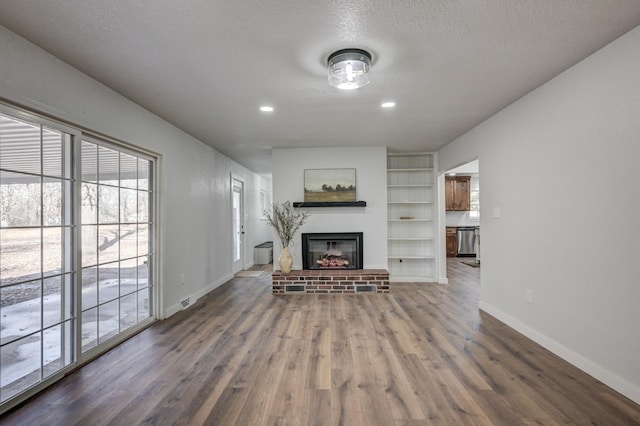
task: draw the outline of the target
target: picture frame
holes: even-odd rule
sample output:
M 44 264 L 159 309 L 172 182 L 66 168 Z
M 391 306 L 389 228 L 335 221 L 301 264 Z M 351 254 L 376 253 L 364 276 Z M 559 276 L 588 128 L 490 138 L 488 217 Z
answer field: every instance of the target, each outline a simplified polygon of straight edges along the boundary
M 336 168 L 332 169 L 304 169 L 304 202 L 355 202 L 357 198 L 356 195 L 356 168 Z

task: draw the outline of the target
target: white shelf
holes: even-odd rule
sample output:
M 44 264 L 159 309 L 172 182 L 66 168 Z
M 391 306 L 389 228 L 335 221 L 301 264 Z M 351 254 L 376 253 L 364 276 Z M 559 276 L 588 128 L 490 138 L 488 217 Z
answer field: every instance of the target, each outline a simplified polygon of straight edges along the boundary
M 412 157 L 418 155 L 432 155 L 432 153 L 430 152 L 402 152 L 388 152 L 387 155 L 389 157 Z
M 387 185 L 387 188 L 413 188 L 428 187 L 432 187 L 435 185 L 431 184 L 407 184 L 403 185 Z
M 391 281 L 416 281 L 423 282 L 432 281 L 436 275 L 437 255 L 435 235 L 437 235 L 434 220 L 436 216 L 435 202 L 437 198 L 435 176 L 435 153 L 390 153 L 387 158 L 388 232 L 388 264 Z M 414 217 L 414 219 L 399 219 L 404 216 Z
M 388 202 L 388 204 L 433 204 L 433 202 L 429 201 L 391 201 L 393 202 Z
M 435 169 L 431 168 L 401 168 L 397 169 L 387 169 L 387 172 L 399 173 L 400 172 L 431 172 Z
M 406 260 L 431 260 L 437 258 L 434 256 L 388 256 L 389 259 Z

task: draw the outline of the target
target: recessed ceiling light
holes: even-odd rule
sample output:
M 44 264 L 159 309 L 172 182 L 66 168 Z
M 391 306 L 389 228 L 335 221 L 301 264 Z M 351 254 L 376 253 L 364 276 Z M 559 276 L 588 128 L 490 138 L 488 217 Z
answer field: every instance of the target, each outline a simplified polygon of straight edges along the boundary
M 385 102 L 381 104 L 382 109 L 383 108 L 392 108 L 396 106 L 395 102 Z
M 275 109 L 271 106 L 261 106 L 260 109 L 260 111 L 265 112 L 273 112 L 274 110 Z

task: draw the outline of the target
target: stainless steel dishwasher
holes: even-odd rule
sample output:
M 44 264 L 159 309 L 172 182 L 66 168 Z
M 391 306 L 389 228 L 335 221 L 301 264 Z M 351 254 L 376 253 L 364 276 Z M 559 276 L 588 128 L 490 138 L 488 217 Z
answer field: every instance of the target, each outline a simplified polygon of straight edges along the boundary
M 466 256 L 473 257 L 475 256 L 475 228 L 472 227 L 466 228 L 459 227 L 457 230 L 457 242 L 458 240 L 457 255 L 460 257 Z

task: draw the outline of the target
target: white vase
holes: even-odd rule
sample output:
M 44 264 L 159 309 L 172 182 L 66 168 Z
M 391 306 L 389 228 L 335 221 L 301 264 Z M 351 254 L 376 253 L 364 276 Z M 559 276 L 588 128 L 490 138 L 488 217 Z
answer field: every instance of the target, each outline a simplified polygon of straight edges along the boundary
M 279 258 L 279 262 L 280 270 L 283 273 L 290 273 L 292 268 L 293 260 L 289 250 L 289 246 L 283 248 L 282 252 Z

